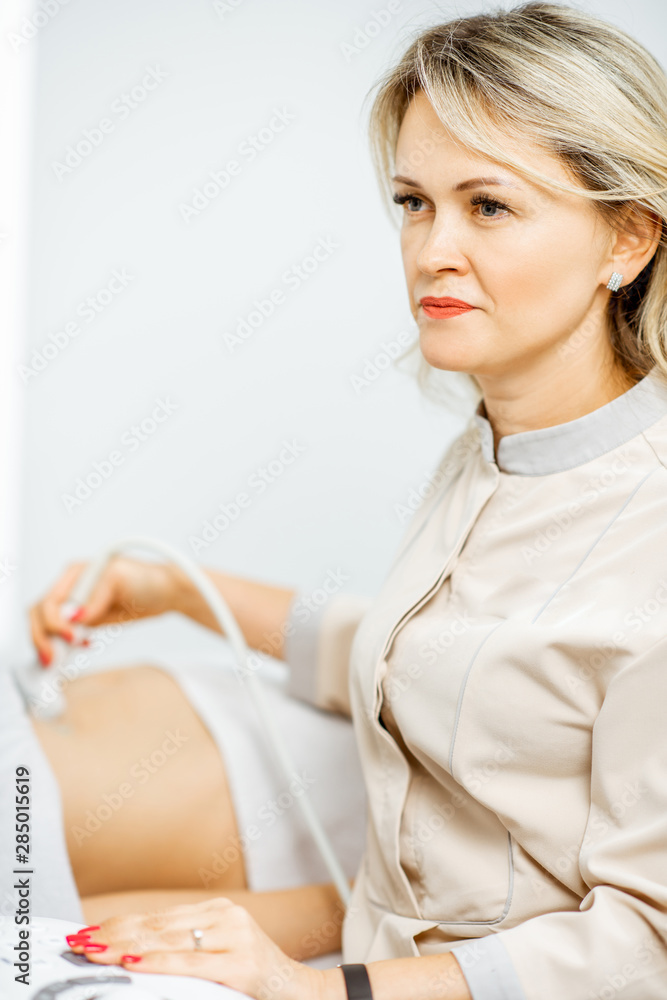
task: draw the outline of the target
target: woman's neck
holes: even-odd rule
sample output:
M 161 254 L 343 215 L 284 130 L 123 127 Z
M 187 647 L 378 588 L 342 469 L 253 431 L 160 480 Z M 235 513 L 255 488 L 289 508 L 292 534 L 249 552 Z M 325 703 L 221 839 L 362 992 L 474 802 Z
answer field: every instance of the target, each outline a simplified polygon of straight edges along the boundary
M 606 404 L 629 390 L 636 382 L 619 365 L 605 372 L 599 369 L 592 377 L 590 370 L 571 368 L 546 378 L 534 377 L 530 380 L 518 378 L 490 381 L 475 375 L 482 388 L 484 413 L 493 428 L 495 452 L 502 437 L 517 433 L 556 425 L 574 420 Z

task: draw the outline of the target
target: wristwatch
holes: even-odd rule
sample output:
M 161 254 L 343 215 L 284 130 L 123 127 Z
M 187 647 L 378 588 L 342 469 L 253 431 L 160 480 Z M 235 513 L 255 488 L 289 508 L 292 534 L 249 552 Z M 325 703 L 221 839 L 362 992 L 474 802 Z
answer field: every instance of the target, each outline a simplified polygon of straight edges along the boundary
M 347 992 L 348 1000 L 373 1000 L 369 976 L 365 964 L 338 964 L 344 975 Z

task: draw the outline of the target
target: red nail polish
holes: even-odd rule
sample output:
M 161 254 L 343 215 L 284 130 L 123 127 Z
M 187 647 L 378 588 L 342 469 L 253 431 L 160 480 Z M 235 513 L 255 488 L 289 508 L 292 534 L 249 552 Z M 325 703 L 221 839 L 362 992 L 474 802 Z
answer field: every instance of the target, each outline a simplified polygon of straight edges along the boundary
M 71 615 L 70 615 L 68 620 L 72 622 L 77 621 L 81 619 L 85 612 L 84 607 L 80 607 Z
M 121 962 L 134 963 L 141 961 L 141 957 L 128 954 L 129 955 L 123 955 L 120 960 Z
M 62 637 L 67 641 L 71 643 L 74 641 L 74 635 L 72 631 L 66 630 L 62 633 Z
M 89 934 L 85 934 L 81 932 L 80 933 L 67 935 L 66 938 L 68 944 L 76 944 L 85 943 L 90 940 Z
M 84 953 L 89 952 L 102 952 L 108 949 L 107 945 L 95 942 L 90 942 L 85 944 L 83 949 Z
M 50 656 L 42 651 L 40 650 L 38 655 L 41 662 L 43 666 L 47 666 L 50 662 Z

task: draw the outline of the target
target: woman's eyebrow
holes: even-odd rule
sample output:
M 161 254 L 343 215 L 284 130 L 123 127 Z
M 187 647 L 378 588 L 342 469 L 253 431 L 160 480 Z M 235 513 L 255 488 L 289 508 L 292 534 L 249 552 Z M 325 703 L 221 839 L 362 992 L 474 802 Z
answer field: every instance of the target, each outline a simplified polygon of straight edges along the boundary
M 518 187 L 519 185 L 501 178 L 493 177 L 479 177 L 460 182 L 451 189 L 455 192 L 482 186 L 502 186 L 514 188 Z M 421 187 L 417 181 L 401 175 L 394 175 L 392 180 L 410 185 L 416 187 Z

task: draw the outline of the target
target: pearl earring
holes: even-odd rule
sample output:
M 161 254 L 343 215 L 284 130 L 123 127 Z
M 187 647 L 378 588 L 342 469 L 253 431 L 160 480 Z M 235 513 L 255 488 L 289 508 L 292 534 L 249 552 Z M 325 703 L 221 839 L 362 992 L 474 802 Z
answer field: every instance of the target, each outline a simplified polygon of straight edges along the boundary
M 623 278 L 622 274 L 616 271 L 615 270 L 612 274 L 606 287 L 614 292 L 619 290 Z

